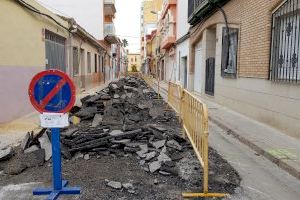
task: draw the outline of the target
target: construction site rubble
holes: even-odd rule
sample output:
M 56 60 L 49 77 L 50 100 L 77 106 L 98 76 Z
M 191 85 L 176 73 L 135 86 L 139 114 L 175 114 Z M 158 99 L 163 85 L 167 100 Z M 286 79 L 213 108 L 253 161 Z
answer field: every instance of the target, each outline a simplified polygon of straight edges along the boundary
M 135 156 L 140 160 L 139 164 L 145 171 L 153 173 L 157 172 L 163 175 L 178 175 L 178 170 L 175 165 L 170 163 L 177 161 L 171 157 L 178 157 L 185 148 L 190 148 L 189 143 L 170 126 L 168 128 L 168 123 L 174 123 L 177 119 L 176 115 L 160 100 L 155 92 L 147 86 L 145 82 L 133 77 L 127 77 L 117 82 L 111 83 L 108 87 L 94 95 L 85 97 L 81 99 L 82 107 L 73 107 L 70 114 L 71 119 L 75 117 L 79 119 L 80 123 L 74 125 L 70 119 L 72 125 L 66 129 L 62 130 L 61 134 L 62 154 L 65 159 L 80 158 L 87 160 L 94 155 L 108 155 L 113 154 L 117 156 Z M 20 146 L 19 157 L 18 162 L 22 163 L 25 157 L 33 156 L 35 164 L 24 165 L 18 164 L 20 167 L 16 170 L 4 170 L 10 174 L 16 174 L 20 173 L 28 167 L 43 164 L 40 158 L 44 158 L 45 162 L 49 161 L 52 155 L 51 138 L 50 130 L 42 129 L 36 134 L 32 133 L 27 133 Z M 0 160 L 9 159 L 12 155 L 13 149 L 10 148 L 0 151 Z
M 69 114 L 70 126 L 61 130 L 61 153 L 64 158 L 63 162 L 69 173 L 76 171 L 75 180 L 78 175 L 78 181 L 91 182 L 88 187 L 101 180 L 104 184 L 102 190 L 107 190 L 107 194 L 90 193 L 91 197 L 96 197 L 107 199 L 116 199 L 121 196 L 120 192 L 140 199 L 147 194 L 151 196 L 155 190 L 148 188 L 147 184 L 162 186 L 166 191 L 173 187 L 180 188 L 198 188 L 201 184 L 201 168 L 189 141 L 183 137 L 182 128 L 177 115 L 158 95 L 158 94 L 141 79 L 133 77 L 126 77 L 116 82 L 110 83 L 107 87 L 93 95 L 87 96 L 81 99 L 82 106 L 74 106 Z M 5 180 L 9 180 L 11 175 L 15 176 L 32 177 L 32 170 L 40 169 L 40 173 L 52 166 L 51 161 L 52 151 L 50 130 L 43 128 L 26 134 L 20 145 L 14 148 L 10 147 L 0 150 L 0 173 L 7 175 Z M 209 151 L 211 171 L 212 176 L 210 185 L 220 191 L 227 191 L 231 194 L 240 183 L 240 178 L 233 168 L 211 148 Z M 164 192 L 156 193 L 157 199 L 165 197 Z M 124 173 L 131 179 L 124 180 Z M 77 171 L 77 166 L 81 167 L 81 172 Z M 93 170 L 97 171 L 97 176 L 93 175 Z M 90 172 L 89 179 L 85 179 Z M 223 184 L 222 180 L 227 180 Z M 106 173 L 102 174 L 103 169 Z

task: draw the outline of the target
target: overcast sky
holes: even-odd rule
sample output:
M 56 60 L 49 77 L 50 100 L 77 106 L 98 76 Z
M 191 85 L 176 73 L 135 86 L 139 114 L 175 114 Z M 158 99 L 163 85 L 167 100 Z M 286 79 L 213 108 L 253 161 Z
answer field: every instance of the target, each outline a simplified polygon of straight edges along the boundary
M 62 15 L 75 18 L 76 21 L 89 32 L 98 39 L 99 37 L 99 28 L 101 25 L 98 19 L 103 14 L 100 9 L 96 9 L 99 7 L 101 0 L 36 0 L 51 10 Z M 141 0 L 116 0 L 116 9 L 117 11 L 115 21 L 115 25 L 117 34 L 121 39 L 126 38 L 129 43 L 129 47 L 130 52 L 139 52 L 140 48 L 139 38 L 140 32 L 140 14 Z

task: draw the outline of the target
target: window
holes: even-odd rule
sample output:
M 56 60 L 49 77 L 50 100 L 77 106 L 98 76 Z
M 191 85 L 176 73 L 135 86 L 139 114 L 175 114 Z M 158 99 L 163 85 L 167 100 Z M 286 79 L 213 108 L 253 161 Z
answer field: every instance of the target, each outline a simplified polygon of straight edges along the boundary
M 137 57 L 135 57 L 135 62 L 137 62 Z
M 271 63 L 270 70 L 270 79 L 274 81 L 283 81 L 299 83 L 300 77 L 300 67 L 299 63 L 300 47 L 300 36 L 299 32 L 300 28 L 300 7 L 299 0 L 288 0 L 277 10 L 273 13 L 272 42 L 271 54 L 270 63 Z
M 73 74 L 75 75 L 79 75 L 79 60 L 78 53 L 78 49 L 77 47 L 73 47 Z
M 47 30 L 45 30 L 45 43 L 46 63 L 46 69 L 50 69 L 53 68 L 61 70 L 65 72 L 66 72 L 66 59 L 65 38 L 59 35 Z
M 133 60 L 135 59 L 131 58 L 131 62 L 133 62 Z
M 91 53 L 89 52 L 87 52 L 87 73 L 91 73 Z
M 102 66 L 102 72 L 104 72 L 104 64 L 105 60 L 103 55 L 101 58 L 102 62 L 101 60 Z
M 236 78 L 237 66 L 237 61 L 238 41 L 238 32 L 239 30 L 235 28 L 228 28 L 228 30 L 225 26 L 223 29 L 222 38 L 222 50 L 221 75 L 224 77 L 229 77 Z
M 94 72 L 97 73 L 98 72 L 97 65 L 97 54 L 95 54 L 94 57 L 94 66 L 95 68 Z

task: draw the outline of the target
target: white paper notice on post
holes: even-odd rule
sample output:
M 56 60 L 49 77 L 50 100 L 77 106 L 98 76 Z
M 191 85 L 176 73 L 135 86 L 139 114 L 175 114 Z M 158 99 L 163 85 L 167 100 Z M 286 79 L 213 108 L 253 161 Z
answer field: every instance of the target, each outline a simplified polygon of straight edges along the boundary
M 68 127 L 69 125 L 69 118 L 67 113 L 42 113 L 40 116 L 41 127 L 46 128 L 61 128 Z

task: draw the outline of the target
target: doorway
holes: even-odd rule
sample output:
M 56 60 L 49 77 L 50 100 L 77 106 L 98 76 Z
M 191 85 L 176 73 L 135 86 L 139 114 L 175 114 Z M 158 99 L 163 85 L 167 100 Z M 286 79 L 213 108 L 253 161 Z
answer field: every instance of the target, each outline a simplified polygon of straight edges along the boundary
M 80 75 L 81 79 L 81 88 L 85 88 L 85 53 L 84 49 L 80 49 L 80 63 L 81 71 Z
M 186 90 L 187 88 L 188 77 L 187 66 L 187 56 L 183 57 L 182 56 L 181 60 L 184 72 L 183 75 L 183 86 Z

